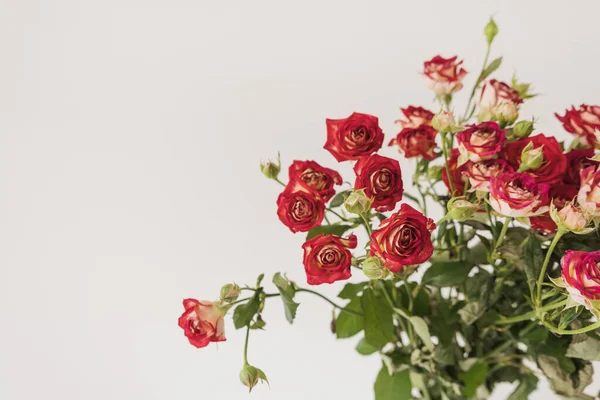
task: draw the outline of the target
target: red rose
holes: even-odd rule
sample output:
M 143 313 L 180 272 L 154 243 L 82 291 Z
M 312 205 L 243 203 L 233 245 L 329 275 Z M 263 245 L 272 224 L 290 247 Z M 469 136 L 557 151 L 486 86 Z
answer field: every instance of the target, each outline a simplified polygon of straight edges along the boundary
M 598 146 L 598 139 L 596 135 L 597 131 L 600 131 L 600 106 L 596 105 L 592 106 L 582 104 L 577 111 L 573 105 L 571 110 L 566 110 L 565 115 L 561 117 L 557 112 L 555 115 L 563 125 L 566 130 L 571 133 L 580 136 L 580 140 L 585 144 L 593 146 Z
M 467 126 L 467 129 L 457 133 L 456 137 L 459 150 L 465 160 L 476 162 L 493 158 L 500 152 L 504 145 L 506 139 L 504 130 L 500 128 L 496 122 L 484 122 L 477 125 L 473 125 Z
M 404 115 L 402 119 L 396 121 L 394 122 L 399 123 L 402 128 L 416 128 L 422 125 L 431 125 L 431 122 L 435 114 L 432 112 L 422 107 L 409 106 L 409 107 L 400 109 Z
M 542 134 L 518 140 L 507 144 L 503 153 L 503 158 L 507 160 L 517 171 L 521 163 L 521 154 L 523 150 L 529 143 L 533 143 L 533 149 L 542 148 L 543 156 L 544 161 L 540 167 L 524 171 L 529 175 L 536 179 L 537 183 L 543 183 L 552 184 L 561 182 L 564 173 L 567 166 L 567 160 L 557 140 L 553 137 L 547 137 Z
M 347 239 L 342 238 L 337 236 L 320 234 L 304 243 L 303 247 L 304 251 L 304 257 L 303 261 L 307 278 L 308 285 L 316 285 L 324 283 L 331 283 L 341 280 L 345 280 L 351 277 L 352 254 L 348 249 L 356 248 L 357 244 L 357 237 L 353 234 Z
M 600 217 L 600 169 L 593 166 L 591 166 L 582 170 L 580 174 L 580 186 L 577 198 L 577 201 L 580 207 L 589 215 L 595 217 Z
M 448 161 L 448 165 L 450 172 L 451 179 L 453 184 L 454 194 L 463 195 L 465 188 L 465 183 L 468 179 L 462 174 L 466 169 L 465 165 L 459 166 L 458 165 L 459 149 L 453 148 L 450 153 L 450 157 Z M 450 193 L 450 186 L 447 172 L 445 166 L 442 169 L 442 179 L 448 190 Z
M 510 103 L 517 105 L 523 103 L 523 100 L 519 97 L 519 93 L 508 85 L 506 83 L 491 79 L 485 83 L 481 91 L 479 102 L 479 106 L 480 108 L 489 110 L 501 104 Z
M 366 196 L 373 198 L 372 207 L 381 212 L 393 210 L 397 202 L 402 199 L 403 191 L 403 183 L 399 161 L 375 154 L 360 158 L 354 167 L 356 178 L 354 186 L 355 189 L 364 189 Z
M 501 174 L 514 172 L 514 169 L 505 161 L 501 159 L 489 159 L 491 160 L 486 160 L 475 163 L 469 161 L 464 165 L 464 169 L 462 173 L 463 176 L 468 178 L 470 183 L 470 187 L 469 191 L 489 191 L 489 182 L 491 177 L 501 175 Z
M 544 184 L 538 184 L 535 179 L 524 173 L 507 173 L 494 177 L 490 177 L 490 197 L 489 202 L 493 209 L 500 215 L 517 218 L 522 217 L 529 217 L 539 215 L 549 210 L 548 185 Z
M 433 250 L 430 231 L 436 228 L 432 219 L 427 218 L 421 213 L 407 204 L 402 204 L 400 210 L 381 222 L 380 226 L 371 236 L 370 252 L 371 256 L 377 256 L 383 259 L 387 268 L 393 272 L 398 272 L 403 266 L 423 263 L 431 257 Z
M 574 200 L 577 196 L 579 188 L 578 186 L 568 184 L 552 185 L 549 190 L 549 198 L 551 198 L 554 205 L 558 211 L 562 210 L 565 206 L 567 202 Z M 545 233 L 555 233 L 557 229 L 556 223 L 552 219 L 548 213 L 544 213 L 544 214 L 530 218 L 530 221 L 532 228 Z
M 382 131 L 378 124 L 378 118 L 367 114 L 355 113 L 345 119 L 334 120 L 332 119 L 326 119 L 327 129 L 327 140 L 324 148 L 334 156 L 338 162 L 349 160 L 354 160 L 362 156 L 371 154 L 379 150 L 383 143 L 384 136 Z
M 295 160 L 289 168 L 289 181 L 301 180 L 308 186 L 325 202 L 335 195 L 334 185 L 341 185 L 342 181 L 341 175 L 337 172 L 331 169 L 323 167 L 314 161 L 301 161 Z
M 397 145 L 406 158 L 420 156 L 428 160 L 431 160 L 435 158 L 435 154 L 434 150 L 436 146 L 435 139 L 437 132 L 435 129 L 427 125 L 421 125 L 416 128 L 405 128 L 400 131 L 395 139 L 390 140 L 389 146 Z
M 462 61 L 458 62 L 456 56 L 446 59 L 438 55 L 428 61 L 424 62 L 424 70 L 423 75 L 429 87 L 438 95 L 447 95 L 459 90 L 463 87 L 462 80 L 467 73 L 467 71 L 461 67 Z
M 600 251 L 590 252 L 567 250 L 566 254 L 561 260 L 561 276 L 563 284 L 573 301 L 584 306 L 597 316 L 600 314 L 598 310 L 598 300 L 600 300 Z
M 301 181 L 290 181 L 284 190 L 279 196 L 277 200 L 278 212 L 279 220 L 293 232 L 305 232 L 320 225 L 324 217 L 324 212 L 325 206 L 324 202 L 317 197 L 315 195 L 306 184 Z
M 220 342 L 226 340 L 224 333 L 224 316 L 220 310 L 210 301 L 200 301 L 191 298 L 182 300 L 185 311 L 181 316 L 178 321 L 179 326 L 184 330 L 184 334 L 192 345 L 198 348 L 206 347 L 211 342 Z
M 566 153 L 567 165 L 563 179 L 564 183 L 569 184 L 573 184 L 579 186 L 580 182 L 580 172 L 584 169 L 590 166 L 597 166 L 600 164 L 596 161 L 590 160 L 595 154 L 593 148 L 586 148 L 584 149 L 574 149 Z

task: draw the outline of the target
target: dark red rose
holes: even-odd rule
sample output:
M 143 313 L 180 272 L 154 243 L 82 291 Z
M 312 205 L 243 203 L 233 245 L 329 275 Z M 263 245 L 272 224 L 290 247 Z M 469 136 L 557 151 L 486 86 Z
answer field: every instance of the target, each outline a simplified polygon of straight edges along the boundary
M 304 182 L 296 180 L 297 181 L 290 181 L 284 190 L 279 196 L 277 200 L 278 211 L 277 212 L 280 220 L 285 225 L 293 232 L 306 232 L 320 225 L 324 217 L 324 213 L 325 205 Z
M 533 177 L 539 183 L 553 184 L 561 182 L 567 166 L 567 160 L 557 140 L 553 137 L 548 137 L 540 134 L 508 143 L 505 148 L 502 157 L 506 160 L 513 166 L 515 170 L 518 170 L 521 163 L 521 154 L 524 148 L 531 142 L 534 149 L 542 148 L 544 159 L 542 165 L 538 168 L 526 170 L 525 173 Z
M 454 194 L 462 195 L 464 192 L 467 179 L 463 174 L 466 170 L 466 166 L 463 164 L 462 166 L 458 166 L 458 158 L 460 154 L 458 148 L 453 148 L 450 153 L 450 157 L 448 161 L 448 165 L 450 172 L 451 179 L 453 184 Z M 451 191 L 449 183 L 448 176 L 445 166 L 442 169 L 442 180 L 448 189 L 449 193 Z
M 457 62 L 457 58 L 456 56 L 446 59 L 438 55 L 428 61 L 424 62 L 424 67 L 423 76 L 427 83 L 428 87 L 432 89 L 436 95 L 447 95 L 459 90 L 463 87 L 462 81 L 467 72 L 466 70 L 461 67 L 463 61 Z
M 360 158 L 354 167 L 356 178 L 354 186 L 355 189 L 364 189 L 366 196 L 373 198 L 372 207 L 381 212 L 393 210 L 397 202 L 402 199 L 403 191 L 403 183 L 399 161 L 375 154 Z
M 557 185 L 552 185 L 549 190 L 549 197 L 556 208 L 559 211 L 564 208 L 567 202 L 572 201 L 578 196 L 579 186 L 568 184 L 559 184 Z M 541 215 L 529 218 L 532 228 L 545 233 L 555 233 L 557 229 L 557 226 L 550 216 L 548 212 Z
M 384 136 L 382 131 L 378 124 L 378 118 L 371 115 L 358 113 L 354 113 L 347 118 L 335 120 L 331 119 L 326 119 L 327 129 L 327 140 L 324 148 L 334 156 L 338 162 L 358 159 L 359 157 L 371 154 L 379 150 L 383 143 Z
M 563 125 L 566 130 L 571 133 L 580 136 L 580 140 L 585 144 L 593 146 L 599 145 L 596 131 L 600 131 L 600 106 L 596 105 L 590 106 L 591 105 L 582 104 L 577 110 L 573 105 L 570 110 L 566 110 L 564 116 L 560 116 L 557 112 L 555 115 Z
M 351 277 L 352 254 L 348 249 L 356 248 L 357 244 L 357 237 L 353 234 L 347 239 L 342 238 L 337 236 L 320 234 L 304 243 L 303 247 L 304 251 L 304 257 L 303 261 L 307 278 L 308 285 L 316 285 L 324 283 L 331 283 L 341 280 L 345 280 Z
M 398 123 L 403 128 L 416 128 L 422 125 L 431 125 L 431 122 L 435 114 L 432 112 L 422 107 L 409 106 L 409 107 L 400 109 L 403 114 L 403 118 L 394 122 Z
M 210 342 L 220 342 L 226 340 L 224 333 L 224 315 L 211 301 L 200 301 L 190 298 L 182 300 L 185 311 L 181 316 L 178 321 L 179 326 L 184 330 L 184 334 L 192 345 L 198 348 L 206 347 Z
M 431 257 L 433 250 L 430 231 L 436 228 L 432 219 L 427 218 L 421 213 L 407 204 L 402 204 L 400 210 L 381 222 L 380 226 L 371 236 L 370 252 L 371 256 L 377 256 L 384 260 L 386 267 L 393 272 L 399 272 L 403 266 L 420 264 L 426 261 Z
M 490 121 L 481 123 L 476 125 L 470 125 L 464 130 L 457 133 L 456 136 L 459 150 L 465 160 L 476 162 L 493 158 L 501 151 L 504 145 L 506 138 L 504 130 L 500 128 L 498 124 Z
M 431 160 L 435 158 L 435 153 L 434 151 L 436 146 L 435 139 L 437 132 L 435 129 L 427 125 L 421 125 L 416 128 L 405 128 L 399 133 L 396 138 L 390 141 L 389 146 L 397 145 L 406 158 L 420 156 L 428 160 Z
M 325 202 L 335 195 L 334 185 L 341 185 L 342 181 L 341 175 L 337 172 L 331 169 L 323 167 L 314 161 L 301 161 L 295 160 L 289 168 L 289 181 L 298 180 L 303 181 L 308 186 Z
M 584 149 L 574 149 L 566 153 L 567 165 L 563 178 L 563 182 L 567 184 L 573 184 L 579 186 L 580 182 L 580 172 L 587 167 L 592 166 L 598 166 L 600 163 L 589 159 L 595 156 L 594 148 L 586 148 Z
M 470 191 L 478 190 L 479 191 L 489 191 L 489 184 L 490 178 L 506 173 L 514 172 L 514 169 L 505 161 L 501 159 L 489 159 L 491 160 L 486 160 L 475 163 L 469 161 L 464 166 L 463 176 L 468 177 L 470 184 Z

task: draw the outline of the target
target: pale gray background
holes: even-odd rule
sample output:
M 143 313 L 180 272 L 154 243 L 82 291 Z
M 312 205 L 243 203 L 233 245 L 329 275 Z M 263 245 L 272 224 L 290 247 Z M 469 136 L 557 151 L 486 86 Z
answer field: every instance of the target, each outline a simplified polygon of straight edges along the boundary
M 598 71 L 599 5 L 597 1 L 352 1 L 54 0 L 1 0 L 0 5 L 0 291 L 0 398 L 8 400 L 37 399 L 248 399 L 237 377 L 242 361 L 243 334 L 226 322 L 227 342 L 201 350 L 190 347 L 177 324 L 182 297 L 216 298 L 220 285 L 229 281 L 252 284 L 258 273 L 284 272 L 304 284 L 301 254 L 302 235 L 292 235 L 275 217 L 275 199 L 281 188 L 259 175 L 258 162 L 281 151 L 284 161 L 310 158 L 335 168 L 335 160 L 323 149 L 326 117 L 345 117 L 354 110 L 378 115 L 388 140 L 397 130 L 398 107 L 413 104 L 433 107 L 432 98 L 418 75 L 423 61 L 439 53 L 464 57 L 469 87 L 481 65 L 484 51 L 482 28 L 493 13 L 501 30 L 492 55 L 506 56 L 497 77 L 508 80 L 515 71 L 544 95 L 524 105 L 522 114 L 537 116 L 543 133 L 564 135 L 552 113 L 581 102 L 600 103 Z M 372 383 L 379 368 L 378 357 L 363 358 L 352 351 L 356 340 L 336 341 L 329 332 L 330 308 L 319 299 L 304 294 L 296 323 L 289 327 L 277 300 L 266 310 L 267 331 L 251 334 L 250 361 L 266 371 L 273 386 L 256 388 L 255 399 L 372 399 Z M 402 162 L 408 186 L 413 163 Z M 333 296 L 343 285 L 321 288 Z M 553 398 L 542 389 L 533 398 Z M 468 88 L 457 99 L 464 104 Z M 348 164 L 341 169 L 350 180 Z M 495 398 L 506 398 L 507 388 Z

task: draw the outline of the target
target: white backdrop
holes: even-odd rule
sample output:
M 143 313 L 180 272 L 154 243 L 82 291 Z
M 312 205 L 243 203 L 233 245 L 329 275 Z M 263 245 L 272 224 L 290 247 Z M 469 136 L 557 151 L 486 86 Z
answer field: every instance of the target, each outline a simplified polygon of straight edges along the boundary
M 190 347 L 177 324 L 183 297 L 216 298 L 220 285 L 232 281 L 252 284 L 259 273 L 284 272 L 304 284 L 301 256 L 302 234 L 294 236 L 276 219 L 275 200 L 280 188 L 260 175 L 257 163 L 281 151 L 285 164 L 294 159 L 312 159 L 337 169 L 334 159 L 323 149 L 326 117 L 339 118 L 356 111 L 378 115 L 387 138 L 397 132 L 398 107 L 412 104 L 433 107 L 432 96 L 418 76 L 423 61 L 438 53 L 464 57 L 468 89 L 482 63 L 484 48 L 482 28 L 493 13 L 501 30 L 492 54 L 506 56 L 497 77 L 508 81 L 515 70 L 542 95 L 523 106 L 523 116 L 537 116 L 542 133 L 564 135 L 552 113 L 581 102 L 600 103 L 598 2 L 526 1 L 345 1 L 67 0 L 0 0 L 0 294 L 0 398 L 8 400 L 43 399 L 248 399 L 237 377 L 242 361 L 243 333 L 226 324 L 227 342 L 201 350 Z M 351 350 L 357 340 L 337 341 L 329 332 L 330 308 L 318 298 L 303 295 L 296 323 L 289 327 L 276 300 L 266 309 L 267 331 L 251 334 L 250 361 L 265 370 L 273 385 L 256 389 L 252 399 L 370 399 L 379 364 L 377 357 L 363 358 Z M 403 166 L 408 183 L 413 164 L 402 161 Z M 321 288 L 333 296 L 342 285 Z M 505 387 L 495 397 L 504 399 L 511 388 Z M 550 398 L 544 388 L 532 398 Z M 349 180 L 350 167 L 339 167 Z M 465 103 L 467 88 L 457 99 Z

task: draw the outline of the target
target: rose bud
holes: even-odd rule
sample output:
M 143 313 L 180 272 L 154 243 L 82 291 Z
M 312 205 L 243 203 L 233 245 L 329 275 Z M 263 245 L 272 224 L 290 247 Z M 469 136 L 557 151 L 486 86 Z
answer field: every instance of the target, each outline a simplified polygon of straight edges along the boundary
M 281 169 L 281 163 L 280 156 L 278 153 L 278 162 L 277 164 L 272 161 L 268 161 L 260 164 L 261 171 L 266 178 L 276 180 L 278 176 Z
M 519 122 L 513 126 L 511 139 L 516 139 L 529 137 L 530 135 L 533 131 L 534 127 L 534 123 L 531 121 L 521 121 Z
M 449 95 L 459 90 L 463 87 L 462 80 L 467 73 L 468 72 L 461 67 L 462 61 L 458 62 L 456 56 L 446 59 L 438 55 L 428 61 L 424 62 L 424 69 L 423 76 L 427 83 L 427 86 L 434 91 L 436 95 Z
M 461 129 L 456 123 L 453 113 L 448 111 L 442 111 L 434 116 L 431 122 L 431 126 L 435 129 L 441 132 L 456 132 Z
M 490 204 L 497 213 L 504 216 L 517 218 L 524 217 L 529 217 L 541 214 L 549 210 L 548 185 L 544 184 L 538 184 L 535 179 L 524 173 L 507 173 L 499 176 L 490 178 Z
M 501 175 L 501 174 L 514 172 L 514 170 L 506 161 L 499 159 L 489 159 L 491 160 L 486 160 L 475 163 L 471 162 L 467 162 L 464 166 L 463 176 L 468 178 L 470 183 L 469 191 L 476 191 L 489 192 L 489 185 L 490 177 Z
M 447 206 L 448 212 L 443 219 L 451 219 L 459 221 L 463 221 L 471 219 L 475 214 L 479 208 L 479 205 L 467 201 L 465 197 L 453 197 L 448 201 Z
M 450 171 L 450 175 L 454 191 L 451 195 L 462 195 L 465 190 L 465 183 L 468 179 L 462 174 L 465 170 L 465 165 L 458 166 L 459 149 L 453 148 L 450 153 L 450 157 L 448 161 L 448 168 Z M 446 168 L 444 167 L 442 170 L 442 180 L 450 192 L 451 189 Z
M 342 178 L 339 173 L 331 169 L 323 167 L 314 161 L 301 161 L 295 160 L 289 168 L 289 181 L 299 180 L 302 181 L 310 188 L 325 202 L 329 201 L 335 194 L 334 185 L 342 185 Z
M 370 156 L 361 157 L 355 165 L 354 170 L 356 177 L 354 189 L 364 189 L 366 196 L 373 199 L 372 207 L 381 212 L 393 210 L 397 202 L 402 199 L 403 191 L 403 184 L 400 165 L 398 161 L 390 158 L 375 154 Z
M 549 190 L 549 198 L 552 199 L 552 205 L 559 211 L 569 202 L 576 198 L 579 188 L 574 185 L 565 185 L 560 184 L 556 185 L 552 185 Z M 530 223 L 532 228 L 541 232 L 549 234 L 556 233 L 557 229 L 557 226 L 548 212 L 534 217 L 530 217 Z
M 234 284 L 227 284 L 221 287 L 220 296 L 221 301 L 226 302 L 232 302 L 236 300 L 239 296 L 241 292 L 240 288 L 237 284 L 233 283 Z
M 480 121 L 489 118 L 510 124 L 516 120 L 518 116 L 518 107 L 523 101 L 519 96 L 518 92 L 505 83 L 493 79 L 486 82 L 482 88 L 479 101 L 480 115 Z
M 259 383 L 259 379 L 262 383 L 262 381 L 268 382 L 267 378 L 264 372 L 261 370 L 248 364 L 246 364 L 240 372 L 239 378 L 242 384 L 249 388 L 249 392 Z
M 575 206 L 572 201 L 566 204 L 560 211 L 552 203 L 550 206 L 550 216 L 560 230 L 564 232 L 570 232 L 581 235 L 587 234 L 593 231 L 595 228 L 587 228 L 587 227 L 591 221 L 590 217 L 583 212 L 580 207 Z
M 498 32 L 498 27 L 492 17 L 484 29 L 484 34 L 487 40 L 488 44 L 489 45 L 490 45 L 497 34 Z
M 537 183 L 553 184 L 561 182 L 564 173 L 567 166 L 567 160 L 557 140 L 553 137 L 547 137 L 541 134 L 507 143 L 500 158 L 507 160 L 517 171 L 520 167 L 521 161 L 521 154 L 528 144 L 532 142 L 533 148 L 542 148 L 544 162 L 537 168 L 528 169 L 525 173 L 536 179 Z
M 400 210 L 381 222 L 380 227 L 371 235 L 370 255 L 383 258 L 386 268 L 393 272 L 398 272 L 405 266 L 423 263 L 429 259 L 433 253 L 433 248 L 430 231 L 435 230 L 435 223 L 424 215 L 407 204 L 402 204 Z
M 520 159 L 521 163 L 517 172 L 523 172 L 532 169 L 538 168 L 543 164 L 544 160 L 543 147 L 534 148 L 533 142 L 529 142 L 522 151 Z
M 370 279 L 384 279 L 388 276 L 390 272 L 385 266 L 383 260 L 378 257 L 368 257 L 362 264 L 362 270 L 365 276 Z
M 493 158 L 498 154 L 503 147 L 505 140 L 505 131 L 499 127 L 497 123 L 493 122 L 486 122 L 476 125 L 469 125 L 467 129 L 457 133 L 456 137 L 460 154 L 458 163 L 461 165 L 468 161 L 477 162 Z
M 327 131 L 327 140 L 324 148 L 330 152 L 336 159 L 339 162 L 358 159 L 359 157 L 371 154 L 379 150 L 383 143 L 384 136 L 382 131 L 378 124 L 378 118 L 374 116 L 355 112 L 347 118 L 334 120 L 330 119 L 326 119 Z
M 184 334 L 192 345 L 198 348 L 206 347 L 211 342 L 221 342 L 226 340 L 224 333 L 224 314 L 211 301 L 199 301 L 195 299 L 189 298 L 183 300 L 184 312 L 181 316 L 178 321 L 179 326 L 184 330 Z
M 576 110 L 574 106 L 569 110 L 565 110 L 565 115 L 561 117 L 559 114 L 555 113 L 555 115 L 563 125 L 566 131 L 579 136 L 581 142 L 586 145 L 597 146 L 598 142 L 595 135 L 596 131 L 600 130 L 600 106 L 597 105 L 591 106 L 583 104 Z
M 400 124 L 401 128 L 416 128 L 422 125 L 431 125 L 431 123 L 434 113 L 422 107 L 409 106 L 409 107 L 400 109 L 403 114 L 403 118 L 394 122 Z
M 600 282 L 600 251 L 590 252 L 567 250 L 565 255 L 561 260 L 561 278 L 551 280 L 558 286 L 566 288 L 573 302 L 582 305 L 599 318 Z
M 304 264 L 308 284 L 315 285 L 349 279 L 351 276 L 352 254 L 348 249 L 354 249 L 357 245 L 357 238 L 353 233 L 349 238 L 345 239 L 338 236 L 321 234 L 305 242 L 303 246 L 304 252 L 303 264 Z
M 577 197 L 577 202 L 582 209 L 591 216 L 596 217 L 600 217 L 600 169 L 593 166 L 590 166 L 581 171 L 580 180 L 581 180 L 580 187 Z
M 347 211 L 351 213 L 361 215 L 369 211 L 373 203 L 373 199 L 367 196 L 364 189 L 355 190 L 349 195 L 344 204 Z
M 436 156 L 434 151 L 436 146 L 435 139 L 437 132 L 435 129 L 427 125 L 422 125 L 416 128 L 404 128 L 395 138 L 390 141 L 389 146 L 397 145 L 406 158 L 420 156 L 427 160 L 433 160 Z
M 277 200 L 278 209 L 277 214 L 282 223 L 288 227 L 293 232 L 306 232 L 320 225 L 324 217 L 324 212 L 325 206 L 324 202 L 317 197 L 304 182 L 298 181 L 290 181 Z
M 597 167 L 600 163 L 597 161 L 592 160 L 595 154 L 594 149 L 590 148 L 585 148 L 583 149 L 573 149 L 565 154 L 567 161 L 567 167 L 563 176 L 564 183 L 569 184 L 580 185 L 580 175 L 582 170 L 591 166 Z
M 503 126 L 510 125 L 517 120 L 519 115 L 519 111 L 517 105 L 513 103 L 502 103 L 495 107 L 492 111 L 493 118 L 499 121 Z

